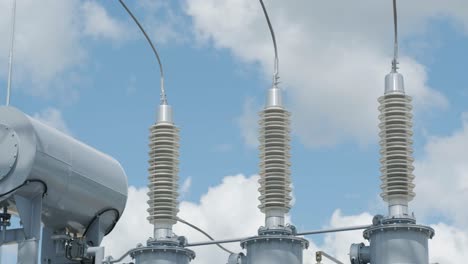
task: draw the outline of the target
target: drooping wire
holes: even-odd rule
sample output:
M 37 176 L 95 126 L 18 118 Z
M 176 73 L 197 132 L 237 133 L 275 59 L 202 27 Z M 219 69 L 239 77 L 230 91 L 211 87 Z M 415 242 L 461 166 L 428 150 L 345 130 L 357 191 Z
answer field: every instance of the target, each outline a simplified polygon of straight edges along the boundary
M 11 35 L 11 39 L 9 56 L 8 77 L 7 89 L 6 102 L 6 106 L 10 106 L 11 88 L 12 82 L 13 58 L 14 50 L 15 34 L 16 14 L 16 0 L 13 0 L 12 13 Z
M 397 4 L 397 0 L 393 0 L 393 5 L 394 25 L 394 57 L 392 63 L 392 71 L 395 72 L 398 70 L 398 66 L 399 62 L 398 61 L 399 53 L 398 34 L 398 21 Z
M 273 81 L 275 86 L 279 83 L 279 61 L 278 50 L 275 33 L 266 8 L 264 3 L 263 0 L 259 0 L 263 10 L 265 17 L 267 21 L 268 25 L 271 35 L 274 47 L 275 58 L 274 65 L 274 77 Z
M 203 234 L 207 237 L 212 241 L 214 241 L 216 240 L 207 233 L 198 227 L 180 218 L 177 219 L 177 220 L 182 223 L 198 231 Z M 219 248 L 230 254 L 235 254 L 235 253 L 222 246 L 221 244 L 216 244 Z
M 138 20 L 124 2 L 123 0 L 119 0 L 120 3 L 132 18 L 139 28 L 144 35 L 150 46 L 158 62 L 160 71 L 161 87 L 161 104 L 166 105 L 167 105 L 167 100 L 164 83 L 164 72 L 162 62 L 158 52 L 156 48 L 148 34 L 147 34 L 145 30 Z

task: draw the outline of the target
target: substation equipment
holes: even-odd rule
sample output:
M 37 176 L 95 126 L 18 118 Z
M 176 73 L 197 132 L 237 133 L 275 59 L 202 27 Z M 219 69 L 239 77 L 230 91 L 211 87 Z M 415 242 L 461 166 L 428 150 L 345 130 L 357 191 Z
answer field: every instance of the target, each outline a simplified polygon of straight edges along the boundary
M 55 129 L 50 127 L 12 107 L 0 107 L 0 203 L 2 210 L 0 217 L 1 232 L 0 245 L 18 244 L 18 264 L 36 264 L 40 255 L 42 264 L 85 263 L 92 260 L 92 256 L 86 252 L 87 248 L 99 246 L 104 236 L 112 230 L 124 210 L 127 199 L 127 178 L 120 164 L 111 157 L 92 148 Z M 22 228 L 9 228 L 12 214 L 19 216 Z
M 388 205 L 388 216 L 375 216 L 372 225 L 368 225 L 302 232 L 298 232 L 294 226 L 286 223 L 285 218 L 291 208 L 290 115 L 283 103 L 281 89 L 279 85 L 279 59 L 275 33 L 263 1 L 259 0 L 268 24 L 274 47 L 274 70 L 272 87 L 267 92 L 265 108 L 260 112 L 259 150 L 260 154 L 259 208 L 265 217 L 265 223 L 254 236 L 234 239 L 216 240 L 197 227 L 178 217 L 179 130 L 174 121 L 172 108 L 168 103 L 164 85 L 164 72 L 160 57 L 153 43 L 137 19 L 123 1 L 118 0 L 137 25 L 150 45 L 159 65 L 161 86 L 161 98 L 156 121 L 150 128 L 149 145 L 148 220 L 153 226 L 153 232 L 145 244 L 129 250 L 121 258 L 104 257 L 104 248 L 99 246 L 103 238 L 111 231 L 123 213 L 127 198 L 127 178 L 119 163 L 110 157 L 48 126 L 12 107 L 0 107 L 0 207 L 1 245 L 18 243 L 18 263 L 25 264 L 37 263 L 40 254 L 42 264 L 107 264 L 120 263 L 130 256 L 135 264 L 188 264 L 196 257 L 192 247 L 215 245 L 230 253 L 227 264 L 303 264 L 303 251 L 308 248 L 309 242 L 302 236 L 358 230 L 364 230 L 364 237 L 370 244 L 352 244 L 350 251 L 350 264 L 429 264 L 428 240 L 435 235 L 432 228 L 417 224 L 414 215 L 409 213 L 408 204 L 414 198 L 412 106 L 410 97 L 405 93 L 403 76 L 398 72 L 398 34 L 396 0 L 393 0 L 395 32 L 395 49 L 391 73 L 385 77 L 385 93 L 380 99 L 380 127 L 382 198 Z M 186 224 L 209 236 L 210 241 L 189 243 L 184 236 L 179 236 L 173 232 L 173 226 L 178 222 Z M 239 242 L 245 252 L 235 254 L 220 245 Z M 336 263 L 344 263 L 320 250 L 315 257 L 320 264 L 323 256 Z M 10 228 L 12 214 L 18 215 L 21 221 L 22 228 Z
M 184 247 L 187 242 L 185 237 L 176 235 L 173 231 L 173 226 L 177 223 L 179 188 L 179 178 L 178 174 L 179 170 L 179 129 L 175 124 L 173 120 L 173 112 L 172 107 L 168 104 L 164 82 L 164 73 L 162 61 L 159 54 L 152 41 L 138 20 L 127 6 L 123 0 L 118 1 L 131 17 L 145 37 L 151 48 L 159 64 L 161 92 L 160 104 L 155 124 L 151 126 L 149 140 L 149 152 L 148 203 L 149 207 L 147 211 L 149 215 L 147 219 L 153 226 L 153 235 L 147 241 L 146 245 L 135 248 L 130 250 L 119 259 L 114 260 L 110 257 L 103 263 L 117 263 L 129 256 L 133 259 L 135 264 L 188 264 L 191 260 L 195 258 L 195 252 L 189 249 Z
M 385 78 L 385 88 L 384 95 L 379 98 L 380 140 L 381 168 L 381 196 L 388 206 L 388 216 L 378 215 L 374 217 L 372 226 L 364 231 L 364 238 L 370 242 L 369 247 L 362 244 L 352 244 L 350 252 L 350 259 L 352 264 L 362 264 L 366 263 L 379 264 L 429 264 L 429 257 L 428 240 L 434 236 L 434 230 L 429 227 L 417 224 L 414 214 L 410 213 L 408 206 L 409 202 L 415 197 L 414 188 L 413 144 L 412 103 L 412 98 L 405 93 L 404 78 L 398 71 L 398 25 L 396 0 L 393 0 L 395 38 L 394 47 L 394 55 L 391 72 Z

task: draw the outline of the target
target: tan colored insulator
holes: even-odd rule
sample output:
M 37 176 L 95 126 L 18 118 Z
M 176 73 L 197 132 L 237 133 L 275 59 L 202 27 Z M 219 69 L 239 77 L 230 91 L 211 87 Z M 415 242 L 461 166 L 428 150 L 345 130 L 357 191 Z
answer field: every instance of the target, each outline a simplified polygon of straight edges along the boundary
M 172 225 L 177 222 L 178 204 L 178 175 L 179 153 L 179 129 L 171 123 L 159 123 L 151 126 L 149 161 L 149 190 L 148 194 L 149 198 L 149 207 L 148 211 L 149 215 L 148 219 L 151 224 L 167 224 Z
M 261 203 L 259 207 L 264 213 L 267 209 L 280 210 L 287 213 L 291 207 L 290 203 L 292 198 L 291 198 L 290 143 L 290 113 L 281 107 L 268 107 L 260 113 L 260 160 L 260 189 L 259 187 L 260 195 L 259 199 Z
M 380 142 L 381 166 L 380 170 L 382 174 L 381 177 L 382 183 L 381 187 L 382 191 L 381 196 L 386 202 L 399 201 L 403 200 L 410 201 L 415 197 L 413 179 L 414 181 L 413 169 L 413 151 L 412 112 L 411 97 L 403 94 L 387 94 L 379 99 L 380 105 L 379 109 L 381 113 L 379 117 L 380 121 Z

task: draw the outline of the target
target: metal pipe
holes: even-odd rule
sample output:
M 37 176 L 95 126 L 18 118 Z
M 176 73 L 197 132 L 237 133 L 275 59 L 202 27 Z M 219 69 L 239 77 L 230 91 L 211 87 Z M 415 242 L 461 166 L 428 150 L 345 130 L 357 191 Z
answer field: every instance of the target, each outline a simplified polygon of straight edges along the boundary
M 345 227 L 341 228 L 325 229 L 312 231 L 308 231 L 295 234 L 298 236 L 313 235 L 318 234 L 329 233 L 342 232 L 358 230 L 363 230 L 371 227 L 373 225 L 360 225 L 362 226 Z
M 105 248 L 103 247 L 90 247 L 86 249 L 87 254 L 93 255 L 95 257 L 94 264 L 103 264 L 104 257 L 105 253 Z
M 16 17 L 16 0 L 13 1 L 12 14 L 11 37 L 11 43 L 9 55 L 8 77 L 7 91 L 6 100 L 6 106 L 9 106 L 10 104 L 12 77 L 13 57 L 14 51 L 15 29 Z
M 187 247 L 192 247 L 209 245 L 220 244 L 233 243 L 242 241 L 248 239 L 248 237 L 243 237 L 245 238 L 228 239 L 226 240 L 208 241 L 204 242 L 190 243 L 184 246 Z
M 360 225 L 362 226 L 344 227 L 342 228 L 326 229 L 311 231 L 303 232 L 295 234 L 297 236 L 311 235 L 327 233 L 343 232 L 347 231 L 362 230 L 372 227 L 372 225 Z M 223 240 L 211 241 L 192 243 L 185 245 L 185 247 L 190 247 L 201 246 L 217 244 L 221 244 L 239 242 L 247 239 L 250 237 L 243 237 L 245 238 L 229 239 Z

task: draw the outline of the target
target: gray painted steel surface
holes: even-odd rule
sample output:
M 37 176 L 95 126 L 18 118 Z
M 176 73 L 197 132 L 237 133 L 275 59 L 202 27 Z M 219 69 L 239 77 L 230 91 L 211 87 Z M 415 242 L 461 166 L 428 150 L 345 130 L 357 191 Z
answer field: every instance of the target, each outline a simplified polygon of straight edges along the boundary
M 241 242 L 242 247 L 247 250 L 246 260 L 246 264 L 303 264 L 303 250 L 309 246 L 308 241 L 302 238 L 291 236 L 280 236 L 266 235 L 264 236 L 260 236 L 247 239 Z
M 131 255 L 134 259 L 136 264 L 188 264 L 191 260 L 195 258 L 195 253 L 191 250 L 184 248 L 176 246 L 164 246 L 159 246 L 147 247 L 139 249 L 135 249 Z
M 125 207 L 127 198 L 127 178 L 124 171 L 119 163 L 111 157 L 96 150 L 32 118 L 12 107 L 0 107 L 0 129 L 9 130 L 0 133 L 0 146 L 8 146 L 0 148 L 0 171 L 3 177 L 0 181 L 0 194 L 8 193 L 29 180 L 34 179 L 43 181 L 47 186 L 48 190 L 43 202 L 42 220 L 47 227 L 55 230 L 67 228 L 81 234 L 86 227 L 99 212 L 105 209 L 113 208 L 122 213 Z M 116 216 L 108 214 L 102 220 L 105 226 L 110 227 Z M 0 198 L 3 200 L 8 199 L 12 201 L 13 192 Z M 12 141 L 17 143 L 17 150 L 11 147 Z M 10 155 L 14 160 L 10 170 Z M 16 141 L 4 137 L 16 137 Z
M 429 262 L 428 240 L 433 237 L 434 231 L 432 228 L 413 224 L 387 224 L 372 227 L 364 231 L 364 237 L 370 241 L 370 258 L 372 264 L 428 264 Z

